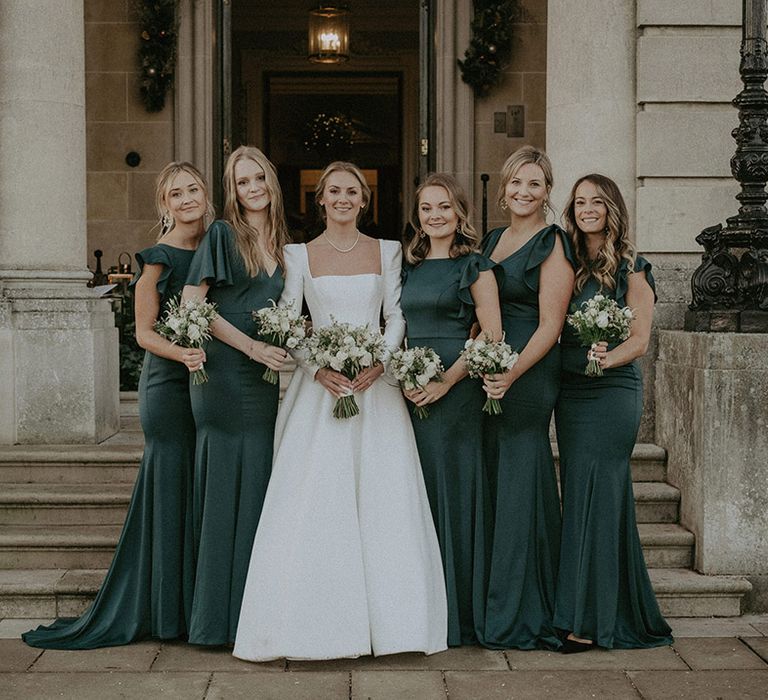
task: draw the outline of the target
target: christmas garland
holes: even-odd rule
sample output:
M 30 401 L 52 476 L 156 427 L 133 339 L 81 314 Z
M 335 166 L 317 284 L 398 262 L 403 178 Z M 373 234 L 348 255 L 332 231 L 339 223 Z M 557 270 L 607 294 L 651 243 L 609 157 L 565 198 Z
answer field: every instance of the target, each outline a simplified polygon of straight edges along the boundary
M 472 36 L 463 61 L 458 61 L 463 81 L 472 87 L 477 97 L 485 96 L 500 82 L 502 70 L 508 62 L 511 52 L 511 25 L 516 15 L 518 0 L 473 0 L 474 16 L 471 24 Z
M 141 96 L 147 112 L 159 112 L 164 108 L 166 93 L 173 84 L 177 45 L 177 29 L 176 0 L 140 0 L 136 4 L 141 40 L 139 49 L 140 85 Z

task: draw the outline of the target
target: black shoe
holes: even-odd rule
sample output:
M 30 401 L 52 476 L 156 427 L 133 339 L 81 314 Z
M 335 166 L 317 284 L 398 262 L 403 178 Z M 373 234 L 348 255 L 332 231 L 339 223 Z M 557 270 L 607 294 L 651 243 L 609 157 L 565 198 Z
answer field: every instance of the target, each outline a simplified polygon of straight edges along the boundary
M 594 648 L 594 643 L 589 643 L 581 642 L 571 639 L 564 639 L 560 651 L 565 654 L 570 654 L 586 652 Z

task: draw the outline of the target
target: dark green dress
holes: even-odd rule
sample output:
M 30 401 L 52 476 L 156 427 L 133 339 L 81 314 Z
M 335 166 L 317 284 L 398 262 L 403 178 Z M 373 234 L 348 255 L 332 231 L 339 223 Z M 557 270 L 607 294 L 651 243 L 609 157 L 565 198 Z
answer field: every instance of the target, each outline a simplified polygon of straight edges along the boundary
M 42 648 L 85 649 L 126 644 L 147 637 L 174 639 L 186 633 L 191 608 L 193 579 L 190 517 L 192 468 L 194 456 L 195 430 L 189 395 L 189 373 L 184 364 L 146 353 L 139 383 L 139 411 L 145 442 L 144 452 L 128 512 L 112 563 L 93 603 L 79 619 L 59 619 L 51 625 L 25 633 L 22 638 L 29 645 Z M 145 264 L 158 264 L 164 267 L 156 288 L 161 296 L 161 315 L 170 299 L 181 292 L 194 251 L 159 244 L 135 254 L 138 270 L 134 283 L 139 277 Z
M 485 397 L 479 381 L 465 377 L 437 402 L 429 405 L 429 416 L 423 420 L 411 415 L 427 492 L 441 550 L 448 604 L 448 645 L 477 644 L 473 616 L 473 568 L 476 531 L 478 489 L 482 489 L 482 408 Z M 407 339 L 410 347 L 425 346 L 433 348 L 440 356 L 446 369 L 456 361 L 464 346 L 475 318 L 470 287 L 478 278 L 481 271 L 494 268 L 494 264 L 480 254 L 473 253 L 459 258 L 428 259 L 415 266 L 407 265 L 403 268 L 402 309 L 407 325 Z
M 224 343 L 214 339 L 206 347 L 208 382 L 190 389 L 197 436 L 194 477 L 193 526 L 196 561 L 196 571 L 189 641 L 196 644 L 219 645 L 234 642 L 243 591 L 255 533 L 271 471 L 274 432 L 280 388 L 261 379 L 266 367 Z M 278 301 L 283 287 L 282 270 L 278 267 L 272 276 L 263 271 L 254 277 L 250 277 L 236 245 L 234 231 L 222 220 L 211 225 L 193 260 L 187 281 L 189 285 L 210 284 L 208 299 L 216 304 L 219 315 L 248 335 L 255 338 L 256 328 L 252 312 L 268 305 L 270 299 Z
M 490 648 L 557 648 L 559 644 L 553 621 L 561 521 L 557 481 L 548 429 L 560 384 L 560 347 L 556 344 L 543 358 L 514 382 L 501 401 L 503 414 L 485 418 L 485 457 L 489 488 L 488 503 L 483 509 L 490 520 L 482 546 L 478 548 L 477 587 L 486 594 L 475 610 L 478 640 Z M 522 351 L 540 323 L 538 298 L 540 265 L 550 256 L 559 235 L 568 257 L 570 248 L 564 231 L 553 224 L 541 230 L 519 249 L 499 263 L 506 275 L 500 290 L 502 322 L 506 342 L 518 352 Z M 503 232 L 500 228 L 488 233 L 482 251 L 490 258 Z
M 671 644 L 671 631 L 661 614 L 647 573 L 636 524 L 630 461 L 640 422 L 643 404 L 641 374 L 636 362 L 605 370 L 602 377 L 585 377 L 587 348 L 580 345 L 574 330 L 566 325 L 562 338 L 562 384 L 556 410 L 556 419 L 563 504 L 563 528 L 554 625 L 608 648 L 642 648 Z M 615 290 L 600 289 L 597 281 L 591 277 L 571 301 L 578 306 L 599 292 L 625 306 L 629 263 L 624 260 L 617 274 Z M 638 256 L 634 270 L 644 275 L 653 289 L 654 283 L 649 262 Z

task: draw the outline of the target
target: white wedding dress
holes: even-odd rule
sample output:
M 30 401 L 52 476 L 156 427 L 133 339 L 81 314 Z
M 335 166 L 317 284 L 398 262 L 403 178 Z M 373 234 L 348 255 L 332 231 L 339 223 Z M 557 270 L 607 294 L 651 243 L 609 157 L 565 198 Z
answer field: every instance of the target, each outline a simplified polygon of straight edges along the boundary
M 253 662 L 285 657 L 295 659 L 324 659 L 414 651 L 433 653 L 446 649 L 447 629 L 446 597 L 439 547 L 428 503 L 413 432 L 404 399 L 394 382 L 383 375 L 366 391 L 355 396 L 361 414 L 346 420 L 331 416 L 335 398 L 314 380 L 315 369 L 297 357 L 300 365 L 290 383 L 277 418 L 273 469 L 252 551 L 233 655 Z M 315 327 L 331 324 L 331 319 L 378 328 L 382 310 L 386 324 L 384 337 L 390 352 L 401 344 L 405 326 L 400 307 L 400 244 L 381 240 L 381 274 L 311 277 L 305 245 L 288 245 L 285 249 L 286 279 L 281 304 L 293 299 L 298 310 L 304 295 Z

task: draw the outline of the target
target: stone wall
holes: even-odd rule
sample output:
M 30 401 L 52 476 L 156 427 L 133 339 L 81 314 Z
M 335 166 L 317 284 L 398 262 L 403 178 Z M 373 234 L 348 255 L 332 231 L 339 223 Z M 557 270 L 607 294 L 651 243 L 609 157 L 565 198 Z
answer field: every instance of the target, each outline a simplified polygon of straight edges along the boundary
M 104 251 L 102 262 L 105 273 L 109 266 L 117 264 L 118 255 L 123 251 L 133 253 L 153 243 L 156 233 L 150 230 L 157 220 L 154 211 L 154 181 L 158 171 L 173 157 L 173 92 L 168 92 L 168 104 L 162 112 L 153 114 L 146 111 L 140 99 L 137 72 L 137 54 L 140 38 L 133 8 L 133 0 L 84 0 L 86 90 L 88 266 L 94 267 L 93 251 L 98 247 Z M 135 169 L 126 164 L 125 155 L 132 151 L 139 153 L 142 161 Z

